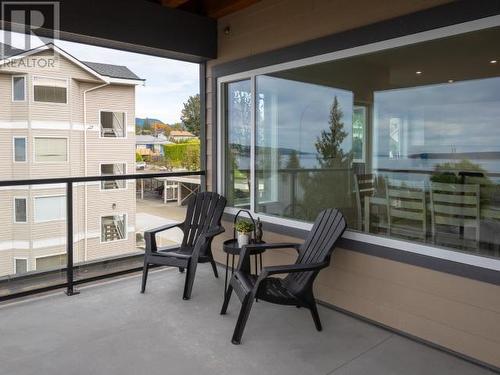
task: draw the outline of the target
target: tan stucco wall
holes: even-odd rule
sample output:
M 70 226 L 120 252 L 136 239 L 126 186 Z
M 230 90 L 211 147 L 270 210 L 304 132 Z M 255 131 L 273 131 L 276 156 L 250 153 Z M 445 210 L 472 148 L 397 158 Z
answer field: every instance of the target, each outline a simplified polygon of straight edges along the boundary
M 500 287 L 494 285 L 342 249 L 337 249 L 331 266 L 320 274 L 316 284 L 316 297 L 331 304 L 492 365 L 500 367 Z M 219 58 L 207 64 L 207 159 L 209 188 L 214 188 L 210 169 L 212 165 L 212 113 L 215 109 L 211 99 L 213 89 L 211 79 L 211 67 L 220 63 L 283 47 L 337 32 L 410 13 L 450 1 L 445 0 L 419 1 L 415 0 L 381 1 L 359 0 L 321 0 L 313 1 L 291 0 L 264 0 L 251 7 L 219 20 Z M 294 262 L 294 251 L 278 250 L 264 254 L 265 265 Z M 221 250 L 221 241 L 232 235 L 232 223 L 225 223 L 227 232 L 216 241 L 213 247 L 218 262 L 225 263 L 225 257 Z M 264 239 L 268 242 L 298 241 L 297 239 L 266 232 Z M 232 35 L 226 35 L 221 31 L 230 24 Z

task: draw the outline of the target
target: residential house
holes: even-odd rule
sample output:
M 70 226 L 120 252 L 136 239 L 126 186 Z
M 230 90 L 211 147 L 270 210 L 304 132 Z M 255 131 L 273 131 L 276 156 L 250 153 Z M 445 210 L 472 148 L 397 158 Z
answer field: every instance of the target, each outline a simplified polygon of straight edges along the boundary
M 136 135 L 136 152 L 143 156 L 149 157 L 160 156 L 164 155 L 163 145 L 169 144 L 173 143 L 166 139 L 168 138 L 161 134 L 157 136 L 147 135 Z
M 173 142 L 177 142 L 188 141 L 193 139 L 197 139 L 198 137 L 191 133 L 192 132 L 181 130 L 172 130 L 169 135 L 169 139 Z

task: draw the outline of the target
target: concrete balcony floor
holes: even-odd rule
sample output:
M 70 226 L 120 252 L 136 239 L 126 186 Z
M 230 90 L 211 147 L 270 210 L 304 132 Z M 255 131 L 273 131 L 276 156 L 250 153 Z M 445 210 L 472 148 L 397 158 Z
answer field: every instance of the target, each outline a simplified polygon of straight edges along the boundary
M 139 374 L 143 375 L 166 374 L 239 374 L 284 374 L 289 375 L 336 374 L 492 374 L 488 370 L 325 307 L 319 307 L 324 327 L 323 332 L 317 332 L 307 310 L 278 306 L 263 302 L 254 305 L 241 345 L 235 346 L 229 343 L 240 306 L 234 295 L 227 316 L 219 315 L 223 292 L 223 269 L 219 280 L 213 278 L 209 265 L 200 265 L 191 301 L 183 301 L 181 297 L 184 276 L 175 269 L 161 269 L 153 271 L 150 275 L 146 294 L 139 294 L 140 274 L 83 287 L 80 295 L 68 297 L 61 292 L 0 306 L 0 374 L 99 374 L 114 375 Z

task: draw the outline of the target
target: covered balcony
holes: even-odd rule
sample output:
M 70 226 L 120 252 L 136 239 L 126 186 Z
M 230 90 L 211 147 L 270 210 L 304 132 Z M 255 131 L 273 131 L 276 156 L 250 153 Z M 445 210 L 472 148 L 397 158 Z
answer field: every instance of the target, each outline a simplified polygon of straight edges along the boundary
M 173 169 L 158 162 L 157 169 L 144 169 L 147 160 L 163 159 L 167 145 L 176 141 L 147 134 L 137 143 L 135 112 L 120 103 L 135 105 L 135 87 L 145 82 L 137 76 L 119 76 L 125 67 L 115 66 L 108 76 L 83 63 L 77 80 L 43 78 L 36 93 L 43 111 L 24 110 L 30 104 L 29 75 L 0 67 L 10 95 L 0 98 L 0 172 L 7 168 L 0 180 L 0 211 L 7 222 L 0 225 L 0 374 L 341 374 L 491 374 L 500 372 L 500 2 L 496 0 L 459 1 L 277 0 L 124 0 L 62 2 L 58 8 L 59 24 L 43 26 L 43 33 L 58 28 L 54 36 L 63 40 L 192 63 L 199 72 L 198 154 L 193 153 L 196 167 Z M 223 243 L 238 236 L 235 227 L 240 210 L 262 221 L 264 243 L 301 243 L 306 239 L 319 212 L 335 207 L 346 219 L 346 229 L 314 283 L 309 301 L 318 304 L 324 331 L 316 331 L 308 309 L 271 304 L 261 300 L 254 303 L 241 345 L 230 342 L 241 304 L 233 297 L 226 315 L 220 315 L 226 284 L 242 253 L 231 258 Z M 147 290 L 140 294 L 146 248 L 154 242 L 145 232 L 184 221 L 188 203 L 200 192 L 215 192 L 225 197 L 225 210 L 220 209 L 224 229 L 210 244 L 211 264 L 199 264 L 190 298 L 182 298 L 187 273 L 184 264 L 151 267 Z M 79 135 L 40 134 L 54 124 L 42 116 L 66 107 L 76 86 L 81 90 L 67 114 L 83 106 L 82 116 L 56 124 Z M 298 258 L 293 248 L 264 251 L 259 268 L 293 264 Z M 153 237 L 166 252 L 182 243 L 183 232 L 177 227 Z M 94 94 L 98 104 L 87 108 L 84 97 Z M 39 92 L 60 92 L 50 102 Z M 130 147 L 123 157 L 119 145 Z M 259 245 L 256 230 L 249 235 Z M 95 150 L 86 148 L 90 138 Z M 255 256 L 255 275 L 260 272 Z

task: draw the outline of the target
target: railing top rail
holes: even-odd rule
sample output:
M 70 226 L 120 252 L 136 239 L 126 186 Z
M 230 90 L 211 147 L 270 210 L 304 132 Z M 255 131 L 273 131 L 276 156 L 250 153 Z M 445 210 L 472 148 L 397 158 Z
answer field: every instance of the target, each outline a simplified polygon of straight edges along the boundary
M 204 171 L 187 171 L 183 172 L 169 172 L 147 173 L 124 174 L 118 175 L 80 176 L 82 177 L 67 177 L 55 178 L 33 179 L 9 180 L 0 181 L 0 187 L 13 186 L 35 185 L 52 184 L 62 184 L 83 182 L 104 181 L 139 179 L 162 177 L 175 177 L 198 176 L 203 176 L 207 173 Z

